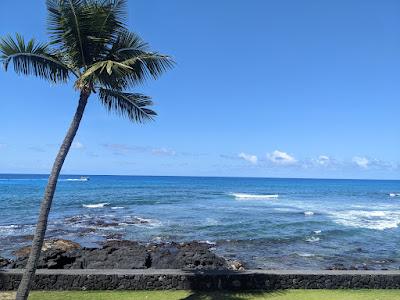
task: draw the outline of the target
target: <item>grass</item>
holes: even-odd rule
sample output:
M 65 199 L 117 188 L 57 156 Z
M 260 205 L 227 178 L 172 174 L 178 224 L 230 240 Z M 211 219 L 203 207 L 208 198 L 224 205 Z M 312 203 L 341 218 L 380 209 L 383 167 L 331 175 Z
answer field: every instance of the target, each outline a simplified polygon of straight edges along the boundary
M 29 300 L 95 300 L 225 300 L 292 300 L 383 300 L 400 300 L 400 290 L 287 290 L 267 293 L 260 292 L 246 293 L 203 293 L 184 291 L 110 291 L 82 292 L 78 291 L 64 292 L 32 292 Z M 0 293 L 0 300 L 11 300 L 15 294 L 8 292 Z

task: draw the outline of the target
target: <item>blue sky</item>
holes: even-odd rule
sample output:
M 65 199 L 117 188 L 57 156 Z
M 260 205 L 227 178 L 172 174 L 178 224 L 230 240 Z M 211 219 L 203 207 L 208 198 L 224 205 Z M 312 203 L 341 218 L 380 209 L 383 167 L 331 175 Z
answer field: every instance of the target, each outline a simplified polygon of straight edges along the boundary
M 400 1 L 386 1 L 351 0 L 321 1 L 315 0 L 235 1 L 129 0 L 129 28 L 139 34 L 156 50 L 173 56 L 177 63 L 175 68 L 156 81 L 150 81 L 136 90 L 152 96 L 159 115 L 155 122 L 143 125 L 133 124 L 105 111 L 93 95 L 74 145 L 64 167 L 64 173 L 83 174 L 134 174 L 163 175 L 365 178 L 400 178 L 400 100 Z M 0 173 L 48 173 L 57 150 L 75 109 L 78 95 L 70 85 L 54 86 L 35 78 L 21 77 L 1 71 L 0 76 L 1 95 L 0 102 Z M 0 36 L 16 32 L 46 42 L 46 13 L 44 1 L 15 0 L 2 2 L 2 17 L 0 21 Z

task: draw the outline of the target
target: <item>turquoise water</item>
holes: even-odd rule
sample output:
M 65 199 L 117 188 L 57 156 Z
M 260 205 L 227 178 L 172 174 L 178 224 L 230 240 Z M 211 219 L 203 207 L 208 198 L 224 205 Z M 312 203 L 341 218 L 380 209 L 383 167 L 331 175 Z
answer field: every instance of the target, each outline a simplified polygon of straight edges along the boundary
M 60 237 L 77 241 L 84 245 L 93 246 L 108 238 L 120 238 L 152 242 L 201 240 L 213 243 L 218 254 L 242 260 L 251 268 L 287 268 L 324 269 L 338 263 L 348 267 L 355 266 L 376 269 L 399 269 L 400 262 L 400 181 L 290 179 L 232 178 L 112 176 L 91 176 L 89 181 L 79 180 L 80 176 L 61 176 L 51 213 L 48 233 L 48 237 Z M 43 175 L 0 175 L 0 256 L 10 256 L 13 250 L 29 243 L 26 236 L 32 234 L 47 177 Z

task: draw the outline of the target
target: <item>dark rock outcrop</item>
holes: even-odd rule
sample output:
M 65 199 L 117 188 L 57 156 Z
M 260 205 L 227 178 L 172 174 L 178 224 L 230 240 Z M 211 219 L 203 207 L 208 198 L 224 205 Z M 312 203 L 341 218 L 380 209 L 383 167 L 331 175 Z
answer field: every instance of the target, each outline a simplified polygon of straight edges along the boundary
M 158 244 L 149 246 L 149 251 L 151 255 L 152 263 L 152 267 L 158 269 L 228 269 L 228 265 L 226 261 L 209 250 L 211 246 L 204 243 L 192 242 L 182 244 L 174 243 Z
M 0 268 L 4 268 L 10 265 L 12 262 L 11 260 L 1 257 L 0 258 Z
M 38 264 L 38 269 L 145 269 L 149 268 L 160 269 L 198 269 L 211 270 L 236 269 L 223 258 L 216 255 L 210 249 L 210 245 L 203 243 L 196 242 L 182 243 L 172 243 L 152 244 L 146 245 L 133 241 L 121 241 L 117 240 L 105 242 L 100 248 L 84 248 L 75 243 L 64 240 L 52 240 L 46 242 Z M 5 266 L 18 269 L 25 268 L 29 253 L 29 249 L 25 247 L 15 253 L 19 255 L 14 263 L 9 262 Z
M 114 241 L 105 244 L 102 248 L 83 248 L 80 252 L 75 261 L 70 265 L 66 266 L 67 268 L 76 269 L 114 269 L 112 268 L 121 269 L 142 269 L 146 268 L 146 264 L 147 252 L 146 247 L 135 242 L 120 242 Z

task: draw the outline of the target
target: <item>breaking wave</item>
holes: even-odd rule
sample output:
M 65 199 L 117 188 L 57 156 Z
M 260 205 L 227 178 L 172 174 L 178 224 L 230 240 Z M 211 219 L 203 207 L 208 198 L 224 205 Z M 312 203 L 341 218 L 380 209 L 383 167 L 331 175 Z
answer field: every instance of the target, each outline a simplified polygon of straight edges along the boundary
M 88 208 L 102 208 L 109 205 L 109 203 L 99 203 L 97 204 L 83 204 L 83 207 Z
M 397 228 L 400 223 L 400 211 L 378 211 L 348 210 L 350 211 L 345 211 L 330 213 L 333 218 L 334 222 L 341 225 L 358 228 L 364 228 L 368 229 L 381 230 L 393 228 Z
M 237 199 L 272 199 L 277 198 L 280 196 L 277 194 L 254 194 L 236 193 L 232 193 L 231 195 L 235 197 Z
M 84 182 L 89 180 L 86 178 L 74 178 L 76 179 L 72 178 L 68 178 L 70 179 L 65 179 L 65 181 L 74 181 L 82 182 L 82 181 Z M 64 180 L 61 179 L 60 181 L 64 181 Z

